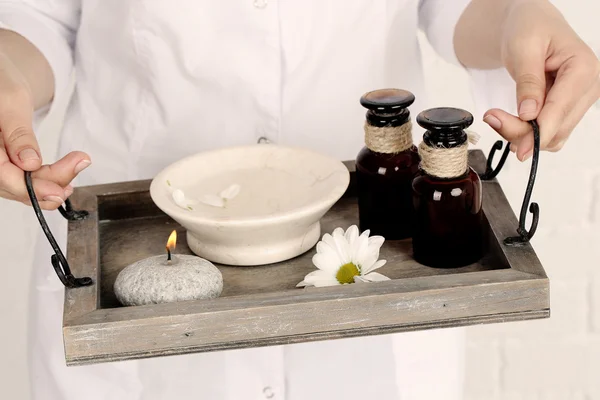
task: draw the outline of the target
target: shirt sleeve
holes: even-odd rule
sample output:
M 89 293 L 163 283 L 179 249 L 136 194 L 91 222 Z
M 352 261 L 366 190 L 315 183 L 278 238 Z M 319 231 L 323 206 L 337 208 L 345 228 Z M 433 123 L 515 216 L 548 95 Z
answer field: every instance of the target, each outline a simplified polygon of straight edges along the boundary
M 465 69 L 469 77 L 471 92 L 475 105 L 475 111 L 478 115 L 483 113 L 490 108 L 499 107 L 516 115 L 516 92 L 514 83 L 504 68 L 500 68 L 492 70 L 482 70 L 467 68 L 461 64 L 456 55 L 453 41 L 456 24 L 471 0 L 419 0 L 419 26 L 436 52 L 449 62 Z
M 425 34 L 434 49 L 446 60 L 457 66 L 462 66 L 455 53 L 453 40 L 455 27 L 461 15 L 471 0 L 419 0 L 419 27 Z
M 76 32 L 79 26 L 81 5 L 81 0 L 62 0 L 58 1 L 40 0 L 0 0 L 0 27 L 17 33 L 24 37 L 37 47 L 47 60 L 53 71 L 55 82 L 55 91 L 54 96 L 55 100 L 67 92 L 71 74 L 73 69 L 73 54 Z

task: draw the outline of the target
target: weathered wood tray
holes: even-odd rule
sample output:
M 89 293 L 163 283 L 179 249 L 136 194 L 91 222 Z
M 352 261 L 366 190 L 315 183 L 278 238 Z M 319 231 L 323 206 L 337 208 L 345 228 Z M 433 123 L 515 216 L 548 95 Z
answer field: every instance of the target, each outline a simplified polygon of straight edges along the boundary
M 77 188 L 72 198 L 74 208 L 90 211 L 90 217 L 83 221 L 69 222 L 68 259 L 75 276 L 91 276 L 95 281 L 93 286 L 66 290 L 63 327 L 66 361 L 70 365 L 259 346 L 274 345 L 358 336 L 549 317 L 549 281 L 532 247 L 506 247 L 502 242 L 505 237 L 514 235 L 518 222 L 497 181 L 483 182 L 483 202 L 487 225 L 488 248 L 485 257 L 478 263 L 460 269 L 434 269 L 420 265 L 412 259 L 410 241 L 385 241 L 380 257 L 389 261 L 380 271 L 393 280 L 374 284 L 348 285 L 336 287 L 299 289 L 294 287 L 313 267 L 311 261 L 314 250 L 290 261 L 267 266 L 251 267 L 219 266 L 224 278 L 224 291 L 219 299 L 122 308 L 115 298 L 112 287 L 119 271 L 134 261 L 162 253 L 169 233 L 176 228 L 180 238 L 176 253 L 189 253 L 183 229 L 154 205 L 148 192 L 150 180 Z M 353 179 L 347 193 L 322 220 L 322 232 L 331 232 L 337 226 L 346 227 L 358 221 Z M 478 172 L 485 168 L 485 158 L 481 150 L 470 153 L 470 163 Z M 352 172 L 354 163 L 347 163 Z

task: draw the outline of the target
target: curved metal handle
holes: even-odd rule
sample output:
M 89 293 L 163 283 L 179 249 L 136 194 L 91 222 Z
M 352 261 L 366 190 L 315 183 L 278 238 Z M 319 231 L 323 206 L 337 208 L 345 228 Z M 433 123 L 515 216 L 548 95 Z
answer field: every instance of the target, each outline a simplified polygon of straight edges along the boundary
M 94 283 L 90 277 L 78 278 L 74 277 L 67 261 L 51 231 L 44 217 L 33 188 L 31 172 L 25 171 L 25 180 L 27 191 L 37 218 L 47 238 L 55 253 L 51 258 L 52 265 L 61 282 L 68 288 L 74 288 L 88 286 Z M 66 209 L 61 206 L 59 210 L 64 217 L 69 220 L 80 220 L 86 218 L 88 214 L 86 211 L 74 211 L 68 198 L 65 203 Z
M 490 180 L 495 178 L 501 170 L 505 163 L 510 152 L 510 142 L 507 142 L 504 151 L 498 164 L 496 168 L 492 168 L 493 159 L 497 151 L 502 150 L 503 142 L 499 140 L 500 141 L 496 141 L 490 152 L 488 156 L 487 161 L 486 171 L 480 175 L 480 179 L 485 180 Z
M 86 210 L 79 211 L 73 210 L 72 205 L 68 198 L 65 202 L 65 209 L 61 205 L 58 210 L 64 218 L 70 221 L 77 221 L 85 219 L 89 214 Z
M 535 233 L 537 229 L 539 220 L 539 205 L 534 202 L 530 204 L 532 193 L 534 187 L 537 171 L 539 159 L 540 145 L 540 139 L 539 126 L 536 120 L 529 121 L 533 128 L 534 142 L 534 149 L 530 173 L 525 195 L 521 209 L 519 221 L 519 226 L 517 230 L 518 236 L 505 238 L 504 243 L 508 246 L 520 246 L 528 243 Z M 529 231 L 525 227 L 528 208 L 532 215 L 532 222 Z

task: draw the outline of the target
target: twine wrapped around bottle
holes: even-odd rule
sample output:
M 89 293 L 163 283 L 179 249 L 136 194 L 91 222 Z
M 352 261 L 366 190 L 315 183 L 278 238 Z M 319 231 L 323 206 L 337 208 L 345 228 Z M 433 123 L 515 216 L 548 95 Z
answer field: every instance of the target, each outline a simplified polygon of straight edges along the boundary
M 413 147 L 412 128 L 412 123 L 410 120 L 402 125 L 395 127 L 377 127 L 370 124 L 366 121 L 364 126 L 365 134 L 365 144 L 370 150 L 379 153 L 385 153 L 390 154 L 399 153 Z
M 429 175 L 444 179 L 455 178 L 464 175 L 468 169 L 468 149 L 469 143 L 474 144 L 478 142 L 480 135 L 467 129 L 468 141 L 457 147 L 448 148 L 440 147 L 432 147 L 426 144 L 424 141 L 420 143 L 418 150 L 421 160 L 421 168 Z

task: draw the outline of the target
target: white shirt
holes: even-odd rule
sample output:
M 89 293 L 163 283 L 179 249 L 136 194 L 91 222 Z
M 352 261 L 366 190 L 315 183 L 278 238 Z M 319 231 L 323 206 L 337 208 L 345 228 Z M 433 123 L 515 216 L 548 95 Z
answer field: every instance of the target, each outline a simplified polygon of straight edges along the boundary
M 41 50 L 54 70 L 57 98 L 64 95 L 70 75 L 75 72 L 78 83 L 67 114 L 59 150 L 60 157 L 75 149 L 89 153 L 94 164 L 80 176 L 78 184 L 93 184 L 150 178 L 171 162 L 196 152 L 226 146 L 255 143 L 261 136 L 276 143 L 308 147 L 344 160 L 353 159 L 363 145 L 364 110 L 359 103 L 360 96 L 369 90 L 391 87 L 411 90 L 418 99 L 411 108 L 413 115 L 426 108 L 417 30 L 423 28 L 434 47 L 448 60 L 459 65 L 452 44 L 455 23 L 469 0 L 177 0 L 26 0 L 0 2 L 0 25 L 23 35 Z M 348 399 L 460 399 L 462 364 L 462 335 L 460 330 L 443 330 L 153 359 L 66 369 L 61 339 L 62 289 L 50 266 L 47 246 L 41 245 L 34 274 L 31 351 L 35 399 L 51 400 L 94 399 Z M 65 223 L 54 223 L 64 244 Z

